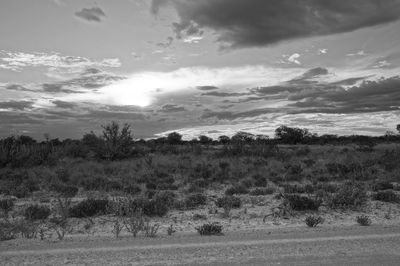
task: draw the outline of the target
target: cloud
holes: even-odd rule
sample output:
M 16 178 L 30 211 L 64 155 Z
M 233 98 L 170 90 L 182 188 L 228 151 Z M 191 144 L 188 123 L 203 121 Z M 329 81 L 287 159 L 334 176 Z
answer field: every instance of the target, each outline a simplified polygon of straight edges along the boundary
M 299 65 L 301 65 L 301 63 L 298 59 L 300 58 L 300 54 L 296 53 L 292 54 L 291 56 L 289 56 L 287 60 L 292 63 Z
M 0 102 L 0 109 L 5 109 L 20 110 L 31 109 L 34 103 L 33 101 L 28 101 L 22 100 L 24 101 L 6 101 Z
M 203 91 L 207 91 L 218 90 L 219 88 L 215 86 L 197 86 L 196 89 Z
M 167 104 L 162 106 L 161 110 L 158 111 L 165 113 L 169 113 L 182 112 L 187 110 L 182 106 L 179 106 L 172 104 Z
M 93 7 L 91 8 L 83 8 L 82 10 L 75 12 L 75 16 L 86 21 L 95 22 L 101 22 L 104 17 L 106 17 L 106 15 L 102 9 L 98 7 Z
M 55 69 L 59 69 L 77 72 L 81 72 L 84 68 L 116 68 L 121 66 L 120 60 L 117 58 L 108 58 L 98 61 L 93 61 L 87 58 L 78 56 L 64 56 L 57 53 L 30 53 L 18 52 L 0 51 L 0 69 L 2 64 L 5 68 L 15 71 L 21 71 L 28 67 L 46 67 Z
M 200 95 L 204 96 L 208 96 L 223 97 L 235 97 L 249 95 L 249 93 L 245 93 L 223 92 L 212 91 L 210 92 L 203 93 Z
M 9 90 L 20 91 L 31 92 L 35 92 L 36 90 L 29 89 L 19 84 L 10 84 L 6 86 L 5 85 L 5 89 Z
M 329 49 L 324 48 L 323 49 L 319 49 L 318 52 L 319 55 L 326 54 L 327 54 L 328 50 Z
M 66 109 L 70 109 L 76 107 L 76 104 L 74 103 L 57 100 L 55 100 L 51 102 L 56 106 L 56 107 Z
M 290 39 L 334 34 L 353 31 L 359 29 L 391 22 L 400 18 L 400 0 L 362 0 L 342 1 L 310 0 L 271 0 L 267 1 L 261 0 L 200 0 L 152 0 L 151 12 L 157 14 L 160 8 L 167 5 L 171 6 L 176 10 L 179 17 L 179 22 L 174 23 L 173 27 L 178 37 L 191 35 L 195 32 L 201 32 L 205 27 L 217 32 L 218 40 L 223 47 L 234 48 L 264 46 Z
M 159 47 L 164 48 L 164 49 L 169 47 L 169 45 L 170 47 L 173 41 L 173 38 L 171 37 L 167 37 L 167 40 L 164 42 L 162 42 L 155 44 Z

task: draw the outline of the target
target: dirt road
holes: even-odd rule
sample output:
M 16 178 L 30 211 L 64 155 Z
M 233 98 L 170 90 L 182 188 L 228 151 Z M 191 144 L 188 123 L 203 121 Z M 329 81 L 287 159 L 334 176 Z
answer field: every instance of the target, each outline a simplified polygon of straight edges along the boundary
M 229 233 L 223 236 L 201 237 L 194 234 L 184 235 L 177 235 L 170 237 L 161 237 L 154 239 L 134 238 L 126 237 L 119 240 L 103 238 L 88 239 L 72 238 L 61 242 L 53 243 L 40 241 L 22 242 L 4 242 L 0 244 L 0 265 L 155 265 L 400 265 L 400 226 L 375 226 L 367 227 L 351 226 L 346 228 L 328 227 L 323 227 L 315 229 L 303 228 L 298 228 Z

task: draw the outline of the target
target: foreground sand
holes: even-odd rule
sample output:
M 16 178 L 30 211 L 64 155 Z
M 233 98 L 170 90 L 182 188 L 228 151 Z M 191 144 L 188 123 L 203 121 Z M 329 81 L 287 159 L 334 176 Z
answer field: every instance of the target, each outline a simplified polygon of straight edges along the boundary
M 0 265 L 156 265 L 322 265 L 398 265 L 400 258 L 400 225 L 373 225 L 368 227 L 354 226 L 323 226 L 311 229 L 306 227 L 281 228 L 246 231 L 227 232 L 224 236 L 201 237 L 194 233 L 183 233 L 170 236 L 160 236 L 156 238 L 130 237 L 123 237 L 117 240 L 109 237 L 92 237 L 88 238 L 80 236 L 70 237 L 60 242 L 55 242 L 19 239 L 0 243 Z

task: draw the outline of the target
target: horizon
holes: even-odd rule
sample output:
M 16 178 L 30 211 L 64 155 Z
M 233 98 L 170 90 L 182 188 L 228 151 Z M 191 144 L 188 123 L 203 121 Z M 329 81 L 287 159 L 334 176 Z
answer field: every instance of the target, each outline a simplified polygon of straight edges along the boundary
M 100 125 L 115 121 L 130 124 L 135 138 L 155 138 L 176 131 L 188 139 L 204 135 L 211 136 L 232 135 L 239 131 L 274 136 L 274 130 L 281 125 L 304 128 L 319 135 L 323 134 L 380 136 L 395 129 L 400 120 L 400 0 L 352 0 L 333 3 L 319 0 L 252 0 L 248 1 L 234 0 L 127 0 L 115 2 L 101 0 L 93 1 L 40 0 L 36 1 L 4 0 L 0 3 L 0 88 L 0 138 L 16 134 L 30 136 L 38 140 L 48 133 L 53 138 L 76 139 L 91 131 L 101 130 Z

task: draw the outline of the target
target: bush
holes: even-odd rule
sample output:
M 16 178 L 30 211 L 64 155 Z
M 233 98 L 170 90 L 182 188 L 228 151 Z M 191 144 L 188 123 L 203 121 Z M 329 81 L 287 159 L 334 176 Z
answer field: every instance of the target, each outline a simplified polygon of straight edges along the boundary
M 16 227 L 16 226 L 11 223 L 7 221 L 0 221 L 0 241 L 4 241 L 8 240 L 15 239 L 17 235 L 19 232 Z
M 305 220 L 306 225 L 309 227 L 315 227 L 319 224 L 321 224 L 325 221 L 324 220 L 321 216 L 308 216 Z
M 24 214 L 25 219 L 30 221 L 39 220 L 44 220 L 48 218 L 50 216 L 51 212 L 50 208 L 46 206 L 42 205 L 33 205 L 29 206 L 25 209 Z
M 314 199 L 296 194 L 285 194 L 284 197 L 284 203 L 288 205 L 292 210 L 299 211 L 306 211 L 308 210 L 313 211 L 317 211 L 322 202 L 320 199 Z
M 275 191 L 275 189 L 271 187 L 267 187 L 269 188 L 256 188 L 252 190 L 251 190 L 249 194 L 253 196 L 266 195 L 273 194 Z
M 8 213 L 13 209 L 14 203 L 11 199 L 1 199 L 0 202 L 0 210 L 4 213 L 6 217 L 8 217 Z
M 330 196 L 328 200 L 328 205 L 332 208 L 350 209 L 355 208 L 359 208 L 365 205 L 368 199 L 367 192 L 364 186 L 360 184 L 354 183 L 345 183 L 340 186 L 337 192 Z
M 240 208 L 241 206 L 241 202 L 240 198 L 233 196 L 223 196 L 225 197 L 218 198 L 216 202 L 217 207 L 222 208 L 227 208 L 225 207 L 234 208 Z
M 243 185 L 242 184 L 238 184 L 230 187 L 225 191 L 225 195 L 243 194 L 245 194 L 249 193 L 248 189 Z
M 60 194 L 60 196 L 68 198 L 71 198 L 75 196 L 78 192 L 78 187 L 69 185 L 61 184 L 54 184 L 51 186 L 51 190 Z
M 195 208 L 199 206 L 204 205 L 206 204 L 207 198 L 206 196 L 200 193 L 196 193 L 198 194 L 193 194 L 188 196 L 185 200 L 185 206 L 190 209 L 191 208 Z
M 169 210 L 169 207 L 173 205 L 168 197 L 164 195 L 158 195 L 156 194 L 153 199 L 143 198 L 136 198 L 132 200 L 128 203 L 127 210 L 124 210 L 124 214 L 123 212 L 122 215 L 126 215 L 128 213 L 143 213 L 144 215 L 152 217 L 153 216 L 157 216 L 161 217 L 165 215 L 166 215 Z
M 373 198 L 376 200 L 386 202 L 394 203 L 398 203 L 400 202 L 400 198 L 396 193 L 391 190 L 388 190 L 384 191 L 380 191 L 374 194 Z
M 134 195 L 140 193 L 141 191 L 141 187 L 137 185 L 130 185 L 125 187 L 124 188 L 124 192 L 128 194 Z
M 362 216 L 357 216 L 356 219 L 357 223 L 362 226 L 367 226 L 371 225 L 372 221 L 371 220 L 368 216 L 364 215 L 360 215 Z
M 385 190 L 394 189 L 394 185 L 388 181 L 378 180 L 380 181 L 376 181 L 372 186 L 373 191 L 378 191 Z
M 223 226 L 218 223 L 207 223 L 209 224 L 204 224 L 200 226 L 195 228 L 201 236 L 202 235 L 220 235 L 222 234 L 222 230 Z
M 81 218 L 90 217 L 101 214 L 105 214 L 107 212 L 107 208 L 109 203 L 109 200 L 105 199 L 96 199 L 90 198 L 82 201 L 75 205 L 70 208 L 69 213 L 70 217 Z

